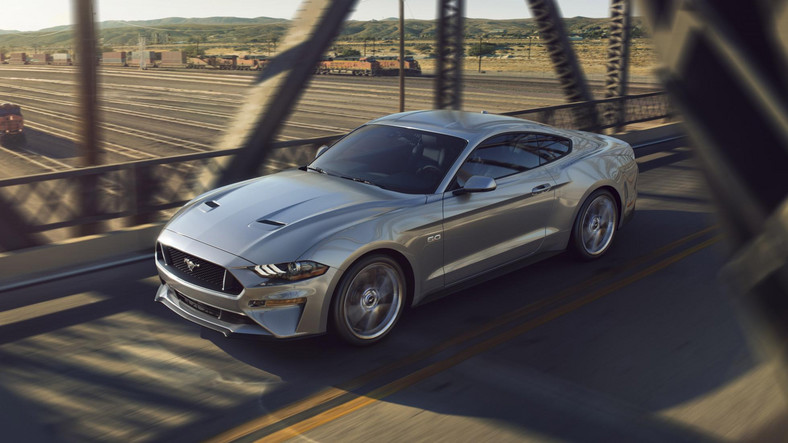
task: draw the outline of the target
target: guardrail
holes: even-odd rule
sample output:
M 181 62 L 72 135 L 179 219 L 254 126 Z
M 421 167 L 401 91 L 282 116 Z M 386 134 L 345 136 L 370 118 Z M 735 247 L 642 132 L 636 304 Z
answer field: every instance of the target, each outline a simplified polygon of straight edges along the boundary
M 74 228 L 91 227 L 90 231 L 97 233 L 165 219 L 177 208 L 196 196 L 208 190 L 224 170 L 226 161 L 241 149 L 199 153 L 79 169 L 0 180 L 0 199 L 15 209 L 20 220 L 13 227 L 22 236 L 35 239 L 39 244 L 72 237 Z M 665 92 L 646 94 L 504 113 L 568 129 L 581 129 L 575 110 L 594 108 L 601 117 L 612 106 L 625 110 L 624 124 L 670 118 L 670 114 Z M 258 171 L 261 175 L 308 162 L 313 158 L 318 147 L 342 137 L 333 136 L 274 143 L 268 162 Z M 80 202 L 86 198 L 94 200 L 95 213 L 82 214 Z M 95 191 L 87 195 L 81 195 L 86 180 Z M 615 121 L 602 120 L 602 129 L 618 125 Z

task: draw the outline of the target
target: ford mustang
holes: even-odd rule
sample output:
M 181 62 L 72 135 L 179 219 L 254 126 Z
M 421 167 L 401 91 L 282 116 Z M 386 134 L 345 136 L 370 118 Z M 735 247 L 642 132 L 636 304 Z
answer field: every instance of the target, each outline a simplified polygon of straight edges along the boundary
M 391 333 L 406 306 L 413 306 L 458 288 L 569 249 L 581 259 L 596 259 L 609 250 L 618 229 L 634 214 L 638 171 L 632 148 L 621 140 L 599 134 L 559 129 L 517 118 L 481 113 L 441 110 L 401 113 L 379 118 L 354 130 L 329 147 L 322 147 L 311 164 L 223 187 L 197 197 L 179 210 L 164 228 L 157 241 L 155 259 L 161 283 L 155 298 L 183 318 L 222 333 L 291 338 L 333 331 L 348 342 L 360 345 L 375 343 Z

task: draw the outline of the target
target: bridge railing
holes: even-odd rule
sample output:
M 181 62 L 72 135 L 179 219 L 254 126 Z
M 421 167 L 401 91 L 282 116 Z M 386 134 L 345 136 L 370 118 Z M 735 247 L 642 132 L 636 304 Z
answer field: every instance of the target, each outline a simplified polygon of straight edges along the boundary
M 21 218 L 14 227 L 20 234 L 42 243 L 69 238 L 80 232 L 79 227 L 91 226 L 91 232 L 102 232 L 162 220 L 172 215 L 176 208 L 209 189 L 224 170 L 227 160 L 240 150 L 223 150 L 168 157 L 20 177 L 0 180 L 0 199 L 15 208 Z M 506 113 L 512 115 L 565 128 L 578 129 L 578 123 L 572 112 L 580 107 L 603 110 L 612 104 L 625 108 L 626 124 L 667 118 L 671 115 L 666 94 L 659 92 Z M 262 175 L 309 162 L 320 145 L 330 143 L 342 136 L 341 135 L 274 143 L 268 162 L 258 171 Z M 80 200 L 91 197 L 95 202 L 95 213 L 88 214 L 81 212 Z M 88 196 L 81 195 L 86 180 L 95 191 Z M 615 123 L 603 123 L 605 127 L 613 127 Z
M 572 103 L 540 108 L 507 112 L 502 114 L 535 121 L 557 127 L 569 129 L 598 130 L 613 128 L 619 128 L 628 125 L 650 121 L 671 118 L 673 114 L 666 93 L 661 91 L 649 93 L 582 102 Z M 597 115 L 596 125 L 586 120 L 586 115 Z

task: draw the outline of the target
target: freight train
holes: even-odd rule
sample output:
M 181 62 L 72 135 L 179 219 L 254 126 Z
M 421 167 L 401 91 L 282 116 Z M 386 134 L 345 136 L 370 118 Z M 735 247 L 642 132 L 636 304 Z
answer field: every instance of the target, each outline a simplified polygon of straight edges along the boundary
M 327 59 L 319 62 L 315 72 L 318 74 L 339 74 L 369 76 L 396 75 L 399 73 L 399 59 L 395 57 L 378 58 L 374 57 L 363 57 L 357 60 L 353 59 Z M 404 62 L 405 74 L 416 76 L 421 74 L 420 64 L 411 57 L 405 57 Z
M 264 55 L 248 55 L 241 57 L 234 55 L 204 56 L 187 58 L 182 51 L 165 51 L 161 52 L 147 51 L 140 51 L 122 52 L 103 52 L 100 64 L 104 66 L 155 68 L 159 67 L 174 68 L 235 70 L 245 70 L 258 71 L 263 69 L 270 60 Z M 340 74 L 362 76 L 374 76 L 397 75 L 399 71 L 399 59 L 395 57 L 363 57 L 356 59 L 339 59 L 327 58 L 319 62 L 315 69 L 315 74 Z M 73 65 L 72 60 L 69 54 L 38 54 L 12 53 L 5 63 L 25 65 L 30 64 Z M 416 76 L 421 74 L 420 65 L 411 57 L 404 57 L 405 75 Z
M 204 56 L 189 58 L 185 67 L 195 69 L 209 69 L 232 70 L 248 70 L 257 71 L 262 69 L 268 62 L 267 56 L 248 55 L 241 57 L 234 55 L 221 55 L 219 56 Z

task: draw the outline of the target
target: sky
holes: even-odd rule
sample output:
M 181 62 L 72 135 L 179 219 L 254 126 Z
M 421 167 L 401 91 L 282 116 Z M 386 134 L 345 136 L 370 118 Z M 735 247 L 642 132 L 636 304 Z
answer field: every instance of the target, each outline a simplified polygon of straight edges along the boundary
M 301 2 L 297 0 L 99 0 L 94 0 L 98 21 L 113 20 L 144 20 L 171 17 L 210 17 L 215 16 L 292 18 Z M 0 30 L 32 31 L 72 23 L 72 0 L 4 0 L 0 22 Z M 466 0 L 466 17 L 500 19 L 529 18 L 530 14 L 525 0 Z M 351 19 L 362 20 L 381 19 L 398 16 L 398 0 L 358 0 Z M 557 0 L 564 17 L 584 16 L 589 17 L 609 17 L 609 0 Z M 405 0 L 405 19 L 434 19 L 437 11 L 437 0 Z

